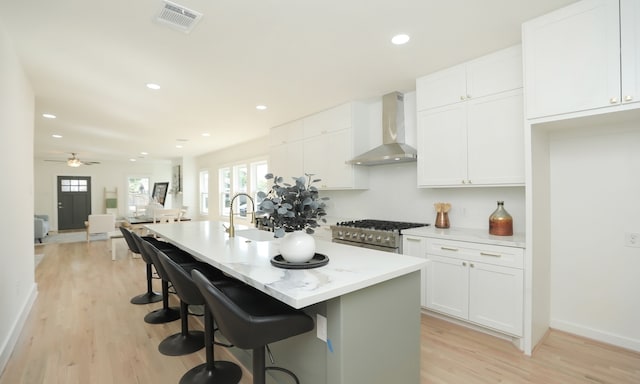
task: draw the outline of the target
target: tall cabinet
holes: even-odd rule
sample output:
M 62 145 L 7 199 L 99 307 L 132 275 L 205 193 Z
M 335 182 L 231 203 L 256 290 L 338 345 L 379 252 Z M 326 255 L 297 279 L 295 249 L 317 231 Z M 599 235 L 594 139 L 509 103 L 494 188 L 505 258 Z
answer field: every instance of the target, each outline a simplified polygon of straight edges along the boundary
M 418 187 L 431 187 L 517 185 L 524 185 L 522 70 L 521 47 L 518 45 L 418 79 L 416 83 L 418 119 L 417 144 L 419 155 L 417 169 Z
M 523 24 L 524 55 L 527 95 L 527 117 L 531 119 L 567 113 L 613 107 L 640 102 L 640 3 L 636 0 L 585 0 Z

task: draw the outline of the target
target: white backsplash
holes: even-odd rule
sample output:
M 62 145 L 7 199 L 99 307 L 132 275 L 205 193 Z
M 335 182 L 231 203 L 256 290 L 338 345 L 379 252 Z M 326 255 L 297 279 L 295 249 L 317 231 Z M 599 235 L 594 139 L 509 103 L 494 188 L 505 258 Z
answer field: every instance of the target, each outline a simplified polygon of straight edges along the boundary
M 514 218 L 514 232 L 525 232 L 525 202 L 524 187 L 482 187 L 460 188 L 439 188 L 435 189 L 417 188 L 417 176 L 416 163 L 403 163 L 369 167 L 370 177 L 369 190 L 349 191 L 322 191 L 320 196 L 328 196 L 327 209 L 329 220 L 378 219 L 400 221 L 423 222 L 433 224 L 436 214 L 433 206 L 434 202 L 449 202 L 452 206 L 449 215 L 452 228 L 467 228 L 488 229 L 488 218 L 495 209 L 497 200 L 504 200 L 506 209 Z

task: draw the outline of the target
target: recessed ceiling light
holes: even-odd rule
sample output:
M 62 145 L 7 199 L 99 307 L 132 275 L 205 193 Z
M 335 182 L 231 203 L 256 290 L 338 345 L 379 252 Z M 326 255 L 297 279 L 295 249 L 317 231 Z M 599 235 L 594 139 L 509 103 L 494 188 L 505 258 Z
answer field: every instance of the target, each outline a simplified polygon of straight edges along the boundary
M 147 88 L 154 90 L 159 90 L 161 88 L 160 85 L 153 83 L 148 83 L 146 84 Z
M 134 158 L 130 158 L 129 161 L 132 162 L 136 162 L 136 159 Z
M 61 135 L 57 134 L 53 134 L 52 137 L 58 139 L 64 137 Z
M 267 106 L 263 105 L 258 105 L 257 104 L 256 109 L 261 110 L 266 110 L 267 108 Z
M 140 152 L 140 154 L 144 156 L 148 155 L 148 152 Z
M 211 136 L 210 133 L 202 133 L 202 136 L 205 137 L 210 137 Z
M 51 119 L 55 119 L 56 117 L 56 115 L 51 114 L 47 113 L 43 113 L 42 115 L 44 118 Z
M 183 146 L 179 144 L 175 146 L 175 147 L 179 149 L 183 148 Z
M 408 35 L 404 34 L 398 34 L 391 39 L 391 42 L 396 45 L 400 45 L 405 44 L 410 40 L 410 37 Z

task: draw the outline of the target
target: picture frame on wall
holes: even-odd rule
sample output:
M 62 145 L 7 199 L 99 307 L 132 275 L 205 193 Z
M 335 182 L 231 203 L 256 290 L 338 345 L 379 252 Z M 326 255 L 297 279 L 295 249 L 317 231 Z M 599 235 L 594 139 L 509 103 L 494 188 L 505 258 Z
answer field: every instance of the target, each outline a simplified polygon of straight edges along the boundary
M 167 195 L 169 182 L 155 182 L 154 185 L 152 195 L 153 202 L 154 201 L 160 204 L 164 207 L 166 196 Z

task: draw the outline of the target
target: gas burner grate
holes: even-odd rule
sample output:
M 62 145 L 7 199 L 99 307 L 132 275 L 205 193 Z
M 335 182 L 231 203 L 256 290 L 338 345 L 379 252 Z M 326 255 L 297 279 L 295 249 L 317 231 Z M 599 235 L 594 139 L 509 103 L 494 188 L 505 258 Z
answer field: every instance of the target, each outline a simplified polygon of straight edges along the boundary
M 366 220 L 359 220 L 339 222 L 335 225 L 340 226 L 358 228 L 378 230 L 386 230 L 390 231 L 394 230 L 398 230 L 398 231 L 406 229 L 420 227 L 430 225 L 423 223 L 400 222 L 381 220 L 364 219 Z

